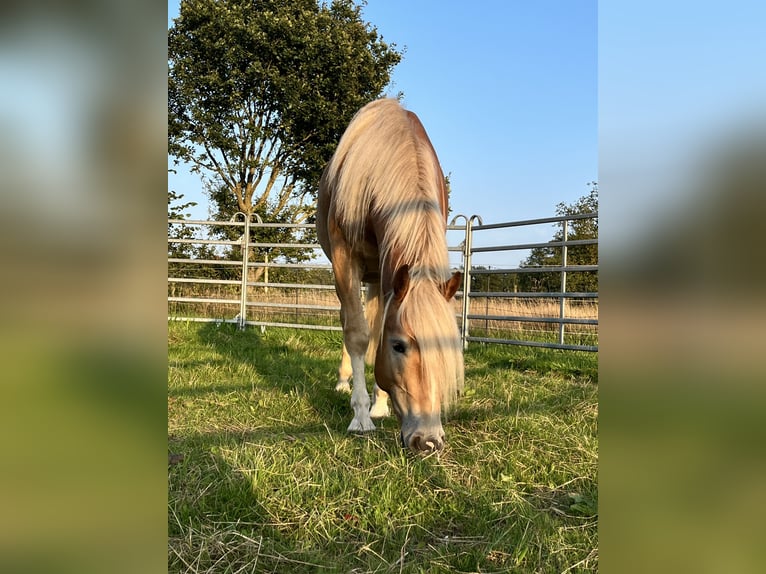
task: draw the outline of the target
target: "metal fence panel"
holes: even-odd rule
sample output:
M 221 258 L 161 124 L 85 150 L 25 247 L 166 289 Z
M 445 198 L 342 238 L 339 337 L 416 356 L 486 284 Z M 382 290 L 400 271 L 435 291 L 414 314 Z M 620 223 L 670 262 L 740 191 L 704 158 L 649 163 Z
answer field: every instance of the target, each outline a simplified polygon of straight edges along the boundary
M 569 248 L 599 244 L 597 239 L 568 239 L 570 222 L 598 217 L 597 213 L 488 224 L 484 224 L 480 216 L 456 215 L 448 227 L 448 236 L 458 234 L 463 242 L 448 247 L 450 253 L 460 253 L 460 261 L 456 266 L 464 272 L 462 290 L 456 294 L 457 304 L 456 314 L 464 347 L 472 342 L 534 346 L 568 350 L 597 351 L 598 325 L 597 311 L 598 291 L 567 292 L 568 274 L 587 272 L 597 273 L 599 265 L 572 265 L 567 262 Z M 315 243 L 277 243 L 258 240 L 258 229 L 286 228 L 311 230 L 314 224 L 290 224 L 264 223 L 255 215 L 249 219 L 239 212 L 231 221 L 168 220 L 169 225 L 182 228 L 243 227 L 243 232 L 238 240 L 211 239 L 207 237 L 168 237 L 169 244 L 219 246 L 230 250 L 219 258 L 201 257 L 169 257 L 168 302 L 192 305 L 216 305 L 214 314 L 208 306 L 192 314 L 169 311 L 168 320 L 235 323 L 243 330 L 246 326 L 279 327 L 339 331 L 338 304 L 331 281 L 325 284 L 269 280 L 269 270 L 326 271 L 332 269 L 328 262 L 251 261 L 250 250 L 283 248 L 312 250 L 321 248 Z M 550 292 L 473 290 L 471 284 L 476 278 L 541 273 L 560 273 L 559 290 Z M 474 246 L 474 239 L 483 232 L 514 229 L 547 224 L 562 224 L 562 240 L 543 242 L 535 241 Z M 561 264 L 531 267 L 518 265 L 490 268 L 473 265 L 474 256 L 533 250 L 541 248 L 561 250 Z M 542 308 L 542 301 L 556 302 L 556 313 L 548 315 L 514 312 L 504 301 L 524 301 Z M 555 340 L 544 340 L 541 333 L 550 338 L 552 331 L 530 331 L 534 336 L 510 336 L 510 332 L 525 334 L 524 325 L 555 326 Z M 227 279 L 204 277 L 205 268 L 229 269 L 229 276 L 238 269 L 238 277 Z M 575 317 L 567 315 L 573 306 L 589 310 L 595 316 Z M 330 300 L 305 300 L 306 295 L 326 293 Z M 197 292 L 177 294 L 175 290 L 197 285 Z M 180 273 L 183 268 L 183 274 L 197 272 L 195 276 L 173 277 L 171 271 Z M 262 272 L 260 280 L 252 281 L 250 275 L 254 270 Z M 224 294 L 209 293 L 212 288 L 224 289 Z M 568 338 L 582 338 L 584 342 L 566 342 Z M 573 332 L 569 327 L 579 327 L 588 331 Z M 490 300 L 502 310 L 489 309 Z M 485 312 L 475 312 L 483 303 Z M 264 313 L 259 317 L 252 316 L 257 311 Z M 518 326 L 513 329 L 505 326 L 513 324 Z
M 568 260 L 569 249 L 582 246 L 598 245 L 598 239 L 569 239 L 570 224 L 574 221 L 593 219 L 597 220 L 598 213 L 589 213 L 492 224 L 484 224 L 479 216 L 468 217 L 460 215 L 453 219 L 453 225 L 461 218 L 465 220 L 466 240 L 462 245 L 464 262 L 469 278 L 464 281 L 464 294 L 461 317 L 461 330 L 464 347 L 471 342 L 535 346 L 569 350 L 597 351 L 598 320 L 597 315 L 598 292 L 567 292 L 568 280 L 571 274 L 588 272 L 598 273 L 598 265 L 573 265 Z M 471 289 L 471 278 L 504 275 L 537 274 L 552 273 L 559 274 L 559 290 L 544 293 L 528 292 L 489 291 L 479 292 Z M 562 262 L 558 265 L 532 267 L 519 265 L 496 268 L 478 268 L 473 263 L 476 254 L 495 254 L 503 252 L 530 250 L 538 248 L 559 250 Z M 474 246 L 474 242 L 484 232 L 492 230 L 504 230 L 551 224 L 562 225 L 561 239 L 547 242 L 532 242 L 524 241 L 506 244 L 495 243 L 482 246 Z M 491 299 L 511 301 L 553 300 L 557 302 L 556 312 L 546 316 L 518 313 L 506 310 L 502 314 L 486 312 L 470 312 L 471 307 L 485 300 L 487 309 Z M 545 336 L 532 330 L 532 336 L 522 338 L 511 336 L 489 336 L 491 322 L 501 325 L 516 324 L 516 331 L 524 333 L 524 325 L 548 325 L 557 327 L 555 340 L 539 340 L 552 335 L 544 330 Z M 571 317 L 567 314 L 574 303 L 581 312 L 588 312 L 594 316 L 585 317 Z M 487 334 L 476 336 L 474 331 L 483 329 Z M 496 329 L 502 333 L 504 327 L 496 325 Z

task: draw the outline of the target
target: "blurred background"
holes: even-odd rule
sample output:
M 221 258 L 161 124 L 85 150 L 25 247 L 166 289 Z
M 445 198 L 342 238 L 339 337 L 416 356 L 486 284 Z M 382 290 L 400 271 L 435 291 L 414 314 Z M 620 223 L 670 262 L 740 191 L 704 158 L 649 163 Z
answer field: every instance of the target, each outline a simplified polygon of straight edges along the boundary
M 760 572 L 766 564 L 762 511 L 766 506 L 764 410 L 766 399 L 764 280 L 766 276 L 763 235 L 766 212 L 766 76 L 763 72 L 765 7 L 760 3 L 737 1 L 724 5 L 707 2 L 625 3 L 599 2 L 599 180 L 601 193 L 600 420 L 600 565 L 606 572 Z
M 39 2 L 8 2 L 0 10 L 0 248 L 2 319 L 0 323 L 0 452 L 0 572 L 164 572 L 166 561 L 166 476 L 163 467 L 166 450 L 166 357 L 164 219 L 166 168 L 166 7 L 160 3 L 105 1 Z

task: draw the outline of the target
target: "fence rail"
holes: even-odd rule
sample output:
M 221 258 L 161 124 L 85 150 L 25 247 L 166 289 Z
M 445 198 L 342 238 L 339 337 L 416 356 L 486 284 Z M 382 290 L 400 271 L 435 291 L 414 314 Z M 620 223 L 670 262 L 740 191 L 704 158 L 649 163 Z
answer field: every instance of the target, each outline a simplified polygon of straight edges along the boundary
M 569 261 L 570 250 L 599 244 L 597 239 L 569 239 L 573 221 L 598 218 L 597 212 L 502 223 L 484 224 L 480 216 L 457 215 L 448 226 L 448 238 L 458 235 L 462 242 L 448 245 L 449 252 L 461 254 L 454 266 L 464 272 L 462 289 L 456 295 L 456 314 L 464 347 L 473 342 L 536 346 L 570 350 L 598 351 L 598 291 L 566 291 L 574 273 L 598 273 L 598 265 L 577 265 Z M 317 261 L 309 252 L 320 248 L 317 243 L 283 243 L 269 240 L 268 231 L 276 228 L 313 231 L 314 224 L 263 223 L 257 216 L 247 218 L 239 212 L 229 221 L 214 221 L 169 219 L 168 296 L 169 320 L 234 323 L 239 326 L 282 327 L 338 331 L 338 305 L 328 261 Z M 559 252 L 559 265 L 524 266 L 517 262 L 507 265 L 474 265 L 475 258 L 491 255 L 498 257 L 537 249 Z M 529 274 L 558 274 L 557 289 L 543 292 L 513 289 L 491 290 L 492 277 L 518 277 Z M 492 233 L 552 224 L 561 226 L 560 238 L 549 242 L 531 241 L 508 243 L 505 233 L 502 244 L 494 244 Z M 215 227 L 242 227 L 239 239 L 215 239 L 203 231 Z M 281 249 L 302 250 L 314 260 L 302 262 L 286 262 L 278 255 Z M 321 283 L 311 276 L 303 283 L 297 273 L 323 273 Z M 282 281 L 269 280 L 280 272 Z M 486 288 L 480 291 L 480 281 L 486 281 Z M 473 246 L 486 237 L 485 244 Z

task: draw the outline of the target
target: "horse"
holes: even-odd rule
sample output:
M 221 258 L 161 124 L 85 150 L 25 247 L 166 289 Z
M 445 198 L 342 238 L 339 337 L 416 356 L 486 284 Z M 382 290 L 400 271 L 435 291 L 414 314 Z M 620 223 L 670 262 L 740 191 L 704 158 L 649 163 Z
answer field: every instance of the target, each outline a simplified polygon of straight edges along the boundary
M 365 105 L 352 117 L 321 177 L 317 201 L 317 234 L 321 246 L 332 265 L 343 333 L 343 346 L 336 391 L 351 391 L 352 420 L 348 432 L 367 432 L 376 429 L 372 419 L 389 415 L 389 396 L 400 425 L 400 435 L 403 446 L 417 452 L 441 451 L 446 440 L 441 422 L 441 408 L 447 409 L 462 388 L 464 375 L 463 358 L 455 314 L 449 303 L 462 281 L 462 273 L 450 271 L 446 238 L 448 202 L 445 180 L 436 153 L 418 117 L 394 99 L 383 98 Z M 375 381 L 372 407 L 365 377 L 365 359 L 374 366 Z M 361 283 L 367 283 L 366 300 L 362 306 Z

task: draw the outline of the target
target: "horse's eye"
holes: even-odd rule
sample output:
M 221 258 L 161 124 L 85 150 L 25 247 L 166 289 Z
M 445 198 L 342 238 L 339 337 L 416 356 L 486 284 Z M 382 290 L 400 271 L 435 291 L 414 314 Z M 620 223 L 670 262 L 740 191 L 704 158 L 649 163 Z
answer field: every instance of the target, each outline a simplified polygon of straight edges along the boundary
M 406 347 L 403 341 L 399 340 L 397 340 L 392 343 L 392 347 L 395 352 L 403 354 L 406 352 Z

